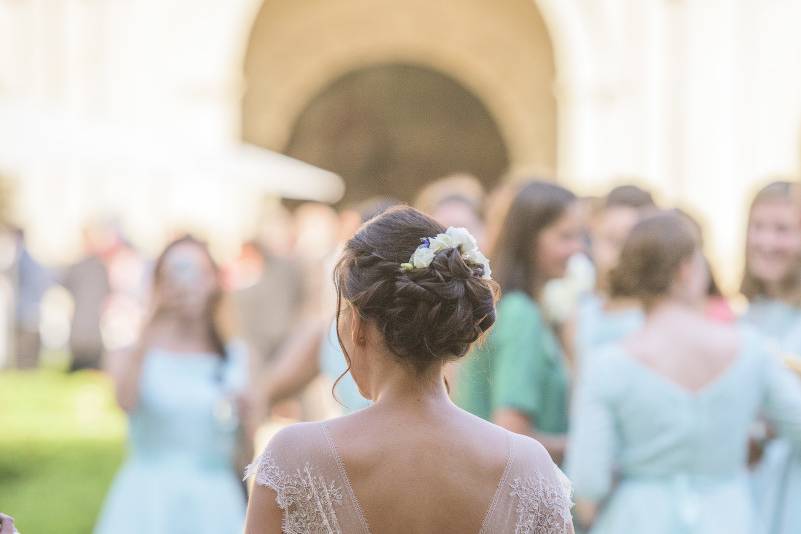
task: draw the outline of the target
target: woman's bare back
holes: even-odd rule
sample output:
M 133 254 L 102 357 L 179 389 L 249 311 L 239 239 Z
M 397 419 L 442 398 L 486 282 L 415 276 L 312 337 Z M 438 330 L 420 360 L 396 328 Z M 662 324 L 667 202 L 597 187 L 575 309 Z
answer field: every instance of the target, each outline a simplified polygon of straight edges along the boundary
M 298 505 L 308 501 L 297 499 L 288 505 L 279 488 L 277 492 L 278 503 L 284 511 L 285 522 L 306 521 L 302 516 L 339 527 L 318 532 L 442 533 L 497 532 L 551 534 L 571 532 L 569 484 L 542 447 L 532 439 L 516 435 L 455 408 L 437 416 L 387 412 L 376 406 L 346 417 L 327 422 L 290 427 L 276 437 L 266 451 L 271 456 L 269 469 L 257 465 L 251 470 L 258 483 L 276 489 L 275 483 L 292 479 L 285 472 L 312 473 L 307 479 L 319 481 L 318 488 L 307 487 L 311 494 L 322 495 L 327 492 L 335 497 L 321 499 L 335 503 L 329 508 L 317 506 L 318 512 L 302 513 Z M 306 532 L 310 530 L 284 528 L 285 532 Z M 280 448 L 291 457 L 282 462 Z M 258 473 L 269 470 L 274 474 L 265 478 Z M 323 508 L 330 511 L 328 520 L 320 512 Z M 296 478 L 292 492 L 300 492 Z
M 457 409 L 438 417 L 416 417 L 412 415 L 384 413 L 379 407 L 331 422 L 329 427 L 357 496 L 374 532 L 478 532 L 507 465 L 509 452 L 509 439 L 507 431 Z

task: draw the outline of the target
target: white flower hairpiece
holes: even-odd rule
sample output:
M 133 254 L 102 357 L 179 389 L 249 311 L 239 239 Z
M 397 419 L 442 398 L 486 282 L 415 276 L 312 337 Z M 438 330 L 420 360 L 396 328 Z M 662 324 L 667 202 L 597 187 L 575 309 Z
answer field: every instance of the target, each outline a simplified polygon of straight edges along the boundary
M 491 279 L 491 272 L 489 260 L 479 249 L 476 241 L 466 228 L 449 227 L 445 233 L 441 233 L 434 237 L 422 239 L 422 244 L 415 250 L 408 263 L 401 264 L 401 270 L 408 271 L 429 267 L 437 253 L 443 250 L 454 248 L 458 249 L 465 261 L 483 267 L 482 279 Z

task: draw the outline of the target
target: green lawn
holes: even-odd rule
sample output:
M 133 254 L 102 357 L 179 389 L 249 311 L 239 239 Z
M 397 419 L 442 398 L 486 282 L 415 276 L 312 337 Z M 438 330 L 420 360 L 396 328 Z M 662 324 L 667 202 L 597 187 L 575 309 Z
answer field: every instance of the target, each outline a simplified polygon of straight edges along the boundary
M 15 517 L 18 529 L 24 534 L 90 534 L 109 485 L 122 459 L 125 430 L 124 416 L 115 408 L 110 382 L 99 373 L 87 372 L 69 375 L 51 369 L 31 372 L 0 372 L 0 510 Z

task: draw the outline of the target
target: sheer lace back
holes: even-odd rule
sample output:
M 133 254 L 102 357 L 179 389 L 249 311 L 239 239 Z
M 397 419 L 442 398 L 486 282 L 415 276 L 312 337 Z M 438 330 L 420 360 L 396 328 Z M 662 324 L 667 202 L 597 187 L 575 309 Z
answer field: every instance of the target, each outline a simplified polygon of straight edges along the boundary
M 287 428 L 274 437 L 265 450 L 247 470 L 246 477 L 254 477 L 257 484 L 270 488 L 276 492 L 276 503 L 283 511 L 283 532 L 290 534 L 325 534 L 356 533 L 369 534 L 369 528 L 364 514 L 354 493 L 335 445 L 324 423 L 305 423 Z M 480 534 L 497 533 L 532 534 L 563 534 L 572 532 L 570 483 L 539 444 L 526 437 L 510 434 L 507 466 L 487 511 Z

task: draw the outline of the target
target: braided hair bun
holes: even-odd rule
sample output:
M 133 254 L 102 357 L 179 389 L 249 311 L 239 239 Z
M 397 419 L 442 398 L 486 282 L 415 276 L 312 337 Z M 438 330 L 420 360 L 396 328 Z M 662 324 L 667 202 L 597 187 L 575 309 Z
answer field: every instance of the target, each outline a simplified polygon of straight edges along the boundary
M 436 253 L 428 267 L 406 270 L 402 268 L 424 239 L 445 232 L 444 228 L 434 220 L 413 208 L 401 206 L 389 210 L 367 222 L 347 244 L 335 272 L 335 281 L 340 298 L 349 302 L 365 320 L 371 321 L 382 335 L 387 348 L 398 358 L 421 370 L 435 362 L 458 358 L 466 354 L 473 343 L 494 324 L 497 286 L 492 280 L 483 278 L 483 267 L 465 260 L 458 248 L 447 248 Z

